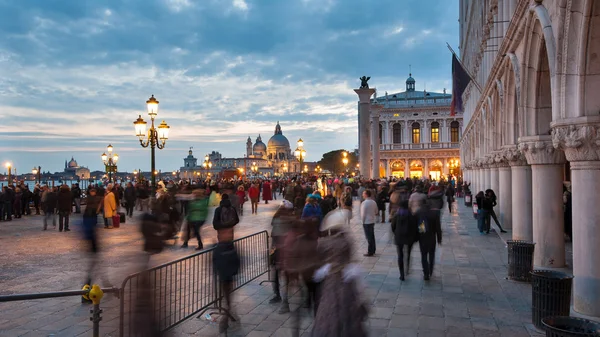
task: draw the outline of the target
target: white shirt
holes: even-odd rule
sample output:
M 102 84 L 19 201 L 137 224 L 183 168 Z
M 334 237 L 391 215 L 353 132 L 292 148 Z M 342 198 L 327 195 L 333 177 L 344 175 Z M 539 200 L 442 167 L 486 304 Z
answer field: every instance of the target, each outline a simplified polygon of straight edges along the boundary
M 363 224 L 373 224 L 376 222 L 376 218 L 379 212 L 378 209 L 376 202 L 370 198 L 366 198 L 365 201 L 361 203 L 360 208 L 361 219 Z

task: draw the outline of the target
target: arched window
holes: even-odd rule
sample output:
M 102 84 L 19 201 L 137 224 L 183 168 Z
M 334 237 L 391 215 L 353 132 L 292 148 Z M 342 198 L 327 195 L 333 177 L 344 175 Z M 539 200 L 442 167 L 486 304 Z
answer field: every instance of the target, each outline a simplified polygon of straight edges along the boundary
M 451 142 L 455 143 L 459 142 L 459 122 L 457 121 L 453 121 L 451 124 Z
M 431 125 L 431 143 L 438 143 L 439 141 L 439 123 L 437 122 L 433 122 Z
M 401 124 L 399 123 L 394 123 L 392 128 L 393 134 L 393 143 L 398 144 L 402 143 L 401 138 Z
M 420 124 L 416 122 L 412 124 L 412 142 L 413 144 L 417 144 L 420 143 Z
M 381 124 L 379 124 L 379 144 L 382 144 L 383 142 L 383 128 Z

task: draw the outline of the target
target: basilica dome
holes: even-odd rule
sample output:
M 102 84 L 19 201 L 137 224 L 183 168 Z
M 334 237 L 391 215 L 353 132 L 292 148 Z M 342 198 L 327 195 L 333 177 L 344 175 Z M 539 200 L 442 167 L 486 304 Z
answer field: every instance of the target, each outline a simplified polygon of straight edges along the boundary
M 265 153 L 267 149 L 267 146 L 263 143 L 260 135 L 259 135 L 253 147 L 253 151 L 255 154 L 258 153 Z
M 276 147 L 282 147 L 289 148 L 290 144 L 287 138 L 281 134 L 275 134 L 270 138 L 268 142 L 268 146 L 269 148 Z
M 72 157 L 68 164 L 68 167 L 71 168 L 76 168 L 78 167 L 78 163 L 75 161 L 73 157 Z
M 290 144 L 288 140 L 282 133 L 281 127 L 280 126 L 278 121 L 277 123 L 274 134 L 269 140 L 268 143 L 268 147 L 271 148 L 279 148 L 284 147 L 288 149 L 290 148 Z

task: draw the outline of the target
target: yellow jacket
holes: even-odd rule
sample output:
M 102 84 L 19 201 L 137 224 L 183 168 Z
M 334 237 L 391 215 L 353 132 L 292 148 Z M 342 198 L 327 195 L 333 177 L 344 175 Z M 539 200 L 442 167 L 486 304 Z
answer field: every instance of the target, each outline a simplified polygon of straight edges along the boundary
M 117 208 L 115 196 L 113 192 L 109 192 L 104 198 L 104 217 L 106 218 L 110 218 L 116 215 L 117 215 Z

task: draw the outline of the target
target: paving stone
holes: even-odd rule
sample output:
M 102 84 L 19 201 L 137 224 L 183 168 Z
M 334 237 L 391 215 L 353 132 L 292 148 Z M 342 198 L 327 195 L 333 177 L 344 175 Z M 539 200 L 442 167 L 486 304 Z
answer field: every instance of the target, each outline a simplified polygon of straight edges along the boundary
M 392 328 L 410 328 L 417 329 L 419 325 L 418 326 L 419 320 L 419 316 L 417 315 L 401 315 L 393 314 L 389 326 Z

